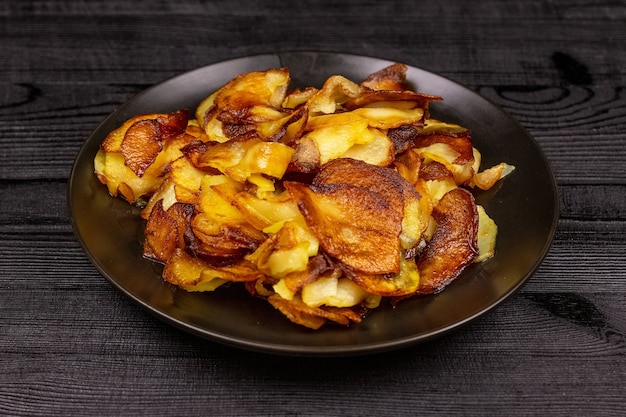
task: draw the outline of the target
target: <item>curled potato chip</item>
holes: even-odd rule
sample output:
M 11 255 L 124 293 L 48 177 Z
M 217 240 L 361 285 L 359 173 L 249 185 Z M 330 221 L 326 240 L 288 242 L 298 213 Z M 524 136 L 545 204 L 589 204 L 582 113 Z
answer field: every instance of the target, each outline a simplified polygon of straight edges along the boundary
M 143 249 L 143 255 L 148 258 L 163 262 L 167 261 L 177 248 L 185 248 L 184 237 L 188 228 L 189 218 L 193 211 L 193 206 L 188 204 L 180 203 L 176 203 L 172 205 L 165 211 L 163 207 L 163 200 L 159 200 L 155 205 L 150 214 L 146 223 L 145 234 L 145 239 Z
M 333 308 L 311 307 L 306 305 L 299 297 L 295 297 L 291 300 L 287 300 L 277 295 L 272 295 L 268 297 L 268 302 L 295 323 L 299 324 L 312 329 L 318 329 L 329 320 L 341 325 L 347 325 L 353 322 L 361 322 L 361 316 L 356 312 L 349 308 Z
M 361 82 L 361 86 L 374 90 L 406 90 L 406 73 L 408 69 L 406 65 L 401 63 L 395 63 L 369 75 Z
M 470 192 L 461 188 L 456 188 L 443 196 L 433 210 L 432 214 L 437 227 L 431 240 L 419 257 L 417 264 L 421 277 L 419 288 L 416 292 L 420 294 L 426 294 L 439 292 L 460 274 L 463 269 L 473 262 L 478 254 L 477 240 L 478 232 L 478 213 L 474 198 Z
M 335 113 L 341 105 L 351 98 L 357 97 L 363 92 L 363 88 L 359 85 L 348 79 L 339 75 L 335 75 L 328 78 L 325 82 L 322 88 L 310 97 L 307 103 L 310 111 L 314 113 L 321 113 L 328 114 Z
M 163 148 L 163 141 L 171 137 L 184 133 L 188 122 L 188 113 L 185 111 L 180 111 L 167 115 L 160 115 L 154 119 L 146 119 L 137 121 L 130 126 L 126 131 L 120 145 L 120 151 L 124 157 L 125 164 L 139 177 L 143 176 L 146 170 L 155 160 Z

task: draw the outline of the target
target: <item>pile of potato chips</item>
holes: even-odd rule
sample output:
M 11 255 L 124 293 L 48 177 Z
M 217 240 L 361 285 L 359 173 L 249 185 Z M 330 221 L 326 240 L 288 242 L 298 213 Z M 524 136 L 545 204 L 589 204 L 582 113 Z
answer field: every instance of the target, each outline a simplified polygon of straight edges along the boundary
M 385 296 L 393 303 L 403 298 L 439 292 L 472 263 L 487 259 L 494 254 L 497 227 L 467 189 L 488 189 L 514 169 L 504 162 L 479 173 L 480 153 L 473 146 L 469 129 L 430 118 L 428 104 L 442 98 L 411 91 L 406 84 L 406 65 L 393 64 L 356 83 L 340 75 L 330 76 L 321 88 L 290 89 L 290 72 L 284 68 L 240 74 L 201 102 L 192 117 L 186 109 L 168 114 L 137 115 L 109 134 L 94 159 L 95 173 L 113 196 L 120 196 L 132 204 L 145 204 L 140 215 L 146 220 L 144 256 L 164 264 L 163 279 L 188 291 L 211 291 L 226 283 L 239 282 L 253 296 L 262 297 L 293 322 L 316 330 L 329 321 L 344 325 L 361 321 L 368 309 L 376 308 Z

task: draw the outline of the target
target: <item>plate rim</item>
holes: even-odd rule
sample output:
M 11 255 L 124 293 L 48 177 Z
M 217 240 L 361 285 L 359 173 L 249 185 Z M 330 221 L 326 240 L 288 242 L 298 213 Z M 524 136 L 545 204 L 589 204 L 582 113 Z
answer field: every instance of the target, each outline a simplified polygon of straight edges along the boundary
M 93 144 L 90 139 L 108 120 L 117 115 L 125 106 L 167 83 L 174 82 L 211 69 L 219 65 L 226 65 L 245 60 L 275 59 L 281 66 L 288 56 L 307 54 L 319 54 L 329 56 L 340 56 L 349 59 L 361 59 L 374 60 L 384 63 L 400 62 L 373 56 L 336 52 L 314 51 L 287 51 L 278 53 L 246 55 L 207 64 L 164 79 L 127 98 L 100 121 L 81 145 L 72 164 L 68 181 L 66 199 L 73 234 L 90 262 L 107 281 L 145 311 L 179 329 L 205 339 L 225 345 L 242 349 L 265 353 L 293 356 L 353 356 L 369 354 L 398 349 L 430 341 L 466 325 L 496 308 L 520 289 L 531 277 L 545 259 L 554 241 L 559 219 L 558 185 L 549 161 L 540 145 L 521 123 L 499 105 L 468 87 L 452 79 L 434 72 L 406 63 L 409 68 L 434 76 L 483 101 L 503 115 L 527 138 L 542 159 L 541 164 L 546 170 L 550 180 L 552 216 L 549 229 L 544 239 L 544 245 L 525 276 L 517 281 L 510 289 L 493 302 L 461 320 L 423 335 L 416 335 L 378 342 L 350 345 L 314 346 L 262 342 L 257 340 L 240 338 L 203 328 L 171 316 L 150 305 L 125 288 L 109 274 L 91 252 L 78 228 L 73 200 L 76 175 L 81 157 Z M 230 74 L 231 78 L 238 74 Z

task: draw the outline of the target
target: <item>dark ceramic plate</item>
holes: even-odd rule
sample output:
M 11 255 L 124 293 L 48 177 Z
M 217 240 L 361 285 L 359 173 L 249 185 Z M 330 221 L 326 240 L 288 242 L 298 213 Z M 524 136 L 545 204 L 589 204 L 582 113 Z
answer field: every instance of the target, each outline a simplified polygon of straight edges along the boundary
M 264 301 L 252 298 L 236 285 L 209 293 L 188 293 L 171 286 L 160 278 L 161 266 L 142 258 L 143 224 L 138 215 L 138 209 L 110 196 L 93 174 L 93 158 L 106 134 L 132 116 L 143 113 L 166 112 L 187 108 L 194 110 L 199 101 L 239 73 L 276 67 L 289 67 L 295 86 L 320 86 L 329 75 L 340 74 L 356 81 L 392 63 L 384 60 L 344 54 L 299 52 L 241 58 L 207 66 L 170 79 L 139 94 L 122 105 L 99 125 L 80 150 L 71 173 L 68 194 L 70 213 L 76 235 L 93 264 L 114 286 L 151 313 L 173 325 L 210 340 L 245 349 L 291 355 L 324 356 L 354 355 L 394 349 L 426 341 L 444 334 L 489 311 L 512 294 L 531 276 L 546 254 L 554 236 L 558 213 L 555 181 L 544 155 L 535 140 L 508 114 L 472 91 L 445 78 L 413 67 L 409 67 L 408 80 L 421 92 L 442 96 L 445 101 L 432 104 L 432 116 L 471 128 L 476 148 L 481 150 L 485 167 L 503 161 L 516 165 L 516 171 L 492 190 L 475 194 L 477 199 L 499 226 L 496 256 L 483 263 L 471 266 L 441 294 L 405 300 L 394 308 L 383 306 L 371 312 L 362 323 L 347 328 L 330 325 L 314 332 L 291 323 Z

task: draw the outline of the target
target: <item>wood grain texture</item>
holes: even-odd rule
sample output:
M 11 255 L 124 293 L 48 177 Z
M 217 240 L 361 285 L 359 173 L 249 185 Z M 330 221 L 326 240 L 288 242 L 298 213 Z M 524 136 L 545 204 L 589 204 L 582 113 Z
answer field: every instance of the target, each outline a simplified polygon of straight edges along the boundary
M 75 415 L 278 415 L 464 415 L 622 416 L 626 407 L 626 151 L 626 39 L 624 2 L 567 0 L 524 2 L 442 0 L 434 3 L 392 1 L 211 1 L 191 0 L 138 2 L 64 0 L 0 1 L 0 370 L 0 416 Z M 138 92 L 167 78 L 204 65 L 245 55 L 298 50 L 315 50 L 354 53 L 401 61 L 444 75 L 471 88 L 512 114 L 537 140 L 550 163 L 559 187 L 560 219 L 553 246 L 541 266 L 520 291 L 496 309 L 446 337 L 415 347 L 364 357 L 318 359 L 274 356 L 244 351 L 205 341 L 157 320 L 113 288 L 90 263 L 73 235 L 66 203 L 67 179 L 75 156 L 90 132 L 114 109 Z

